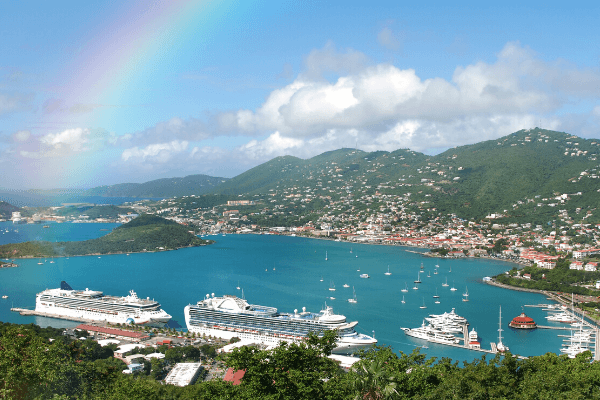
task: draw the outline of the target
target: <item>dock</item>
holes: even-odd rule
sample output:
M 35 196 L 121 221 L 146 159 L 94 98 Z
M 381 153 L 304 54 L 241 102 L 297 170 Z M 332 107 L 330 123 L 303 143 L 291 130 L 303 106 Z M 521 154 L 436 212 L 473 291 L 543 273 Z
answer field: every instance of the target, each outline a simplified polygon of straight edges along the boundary
M 98 321 L 68 316 L 52 314 L 41 312 L 29 309 L 21 308 L 11 308 L 10 310 L 13 312 L 17 312 L 23 316 L 40 316 L 59 319 L 68 320 L 77 322 L 94 323 L 98 324 Z

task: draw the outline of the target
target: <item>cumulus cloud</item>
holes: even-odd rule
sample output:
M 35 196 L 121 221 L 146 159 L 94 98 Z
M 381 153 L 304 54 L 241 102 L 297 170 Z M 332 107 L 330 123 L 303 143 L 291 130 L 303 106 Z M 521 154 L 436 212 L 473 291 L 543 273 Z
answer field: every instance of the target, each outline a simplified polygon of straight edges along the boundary
M 250 142 L 244 150 L 255 156 L 281 151 L 281 143 L 294 143 L 288 149 L 296 152 L 318 139 L 329 135 L 338 138 L 354 129 L 373 150 L 377 146 L 388 148 L 394 146 L 425 150 L 432 147 L 450 146 L 494 138 L 524 128 L 535 126 L 540 117 L 555 112 L 565 105 L 600 95 L 600 71 L 596 69 L 581 69 L 562 61 L 548 62 L 540 59 L 532 50 L 517 43 L 509 43 L 498 53 L 495 63 L 479 62 L 456 68 L 450 80 L 440 78 L 422 79 L 415 70 L 399 68 L 390 64 L 368 65 L 366 57 L 353 50 L 338 52 L 331 43 L 310 53 L 306 61 L 306 71 L 300 74 L 292 83 L 272 91 L 261 106 L 255 110 L 246 109 L 219 114 L 217 119 L 221 128 L 233 133 L 252 135 L 268 135 L 269 139 Z M 339 75 L 332 81 L 322 79 L 324 71 L 333 71 Z M 380 40 L 389 39 L 391 32 L 383 30 Z M 555 119 L 547 122 L 555 127 L 561 125 Z M 337 142 L 330 137 L 326 142 Z M 325 151 L 319 147 L 314 151 Z

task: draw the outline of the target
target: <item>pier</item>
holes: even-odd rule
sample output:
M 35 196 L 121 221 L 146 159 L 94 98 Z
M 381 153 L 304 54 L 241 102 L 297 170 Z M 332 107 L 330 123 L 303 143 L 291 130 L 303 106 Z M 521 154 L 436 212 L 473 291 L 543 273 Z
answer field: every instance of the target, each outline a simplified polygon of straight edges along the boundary
M 10 310 L 13 312 L 17 312 L 23 316 L 40 316 L 59 319 L 68 320 L 78 322 L 94 323 L 98 324 L 98 321 L 81 318 L 74 317 L 61 315 L 51 314 L 23 308 L 11 308 Z

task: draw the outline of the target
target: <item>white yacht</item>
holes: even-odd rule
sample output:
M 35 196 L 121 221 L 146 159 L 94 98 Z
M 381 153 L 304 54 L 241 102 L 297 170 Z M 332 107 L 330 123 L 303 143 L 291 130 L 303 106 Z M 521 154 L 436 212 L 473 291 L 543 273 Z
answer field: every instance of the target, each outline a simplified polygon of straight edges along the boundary
M 444 344 L 457 344 L 461 341 L 452 334 L 443 332 L 429 325 L 425 325 L 424 320 L 421 327 L 416 328 L 412 329 L 408 328 L 401 328 L 405 333 L 408 336 L 426 340 L 432 342 Z

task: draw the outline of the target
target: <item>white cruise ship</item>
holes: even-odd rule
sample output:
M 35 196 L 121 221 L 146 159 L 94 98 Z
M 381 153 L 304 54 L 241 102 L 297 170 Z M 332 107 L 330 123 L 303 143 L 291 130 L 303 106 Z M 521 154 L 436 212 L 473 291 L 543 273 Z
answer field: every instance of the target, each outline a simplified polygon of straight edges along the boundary
M 44 313 L 50 316 L 62 319 L 82 319 L 102 322 L 128 324 L 141 324 L 153 326 L 164 326 L 172 317 L 163 310 L 158 302 L 148 299 L 140 299 L 132 289 L 128 296 L 120 297 L 104 295 L 102 291 L 82 290 L 74 290 L 63 280 L 59 289 L 47 289 L 36 295 L 36 312 Z
M 348 354 L 377 343 L 376 339 L 366 335 L 357 333 L 354 328 L 359 322 L 347 322 L 345 316 L 334 314 L 330 306 L 318 313 L 307 312 L 304 306 L 301 313 L 296 310 L 292 313 L 279 313 L 277 308 L 257 305 L 251 305 L 244 299 L 229 295 L 221 297 L 215 297 L 213 293 L 195 304 L 186 306 L 184 310 L 188 331 L 228 339 L 235 337 L 260 343 L 276 345 L 283 341 L 292 342 L 299 342 L 305 339 L 310 331 L 319 334 L 327 330 L 337 329 L 339 337 L 334 353 L 343 354 Z

